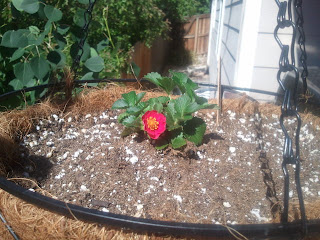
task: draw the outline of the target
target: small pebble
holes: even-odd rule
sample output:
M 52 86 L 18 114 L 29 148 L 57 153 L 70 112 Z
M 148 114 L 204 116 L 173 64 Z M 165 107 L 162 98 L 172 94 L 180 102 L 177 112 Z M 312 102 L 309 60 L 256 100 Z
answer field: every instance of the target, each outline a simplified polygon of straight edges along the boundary
M 228 202 L 223 202 L 223 206 L 227 208 L 230 208 L 231 206 L 232 205 Z

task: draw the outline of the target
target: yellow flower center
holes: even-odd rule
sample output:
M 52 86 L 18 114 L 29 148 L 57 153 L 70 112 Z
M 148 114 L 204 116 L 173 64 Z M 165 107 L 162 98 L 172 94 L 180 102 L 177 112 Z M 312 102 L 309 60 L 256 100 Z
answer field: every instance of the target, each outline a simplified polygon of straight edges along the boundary
M 157 118 L 151 117 L 150 116 L 147 120 L 147 125 L 150 130 L 154 130 L 158 129 L 159 122 L 155 119 Z

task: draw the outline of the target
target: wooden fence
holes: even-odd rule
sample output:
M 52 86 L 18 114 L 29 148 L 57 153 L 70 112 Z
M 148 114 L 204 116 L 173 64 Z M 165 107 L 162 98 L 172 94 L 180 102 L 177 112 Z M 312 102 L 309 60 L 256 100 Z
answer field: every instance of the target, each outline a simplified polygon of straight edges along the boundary
M 210 14 L 201 14 L 203 15 L 198 15 L 192 16 L 184 26 L 185 32 L 184 40 L 186 49 L 195 53 L 196 54 L 206 54 L 208 51 L 209 34 L 210 28 Z

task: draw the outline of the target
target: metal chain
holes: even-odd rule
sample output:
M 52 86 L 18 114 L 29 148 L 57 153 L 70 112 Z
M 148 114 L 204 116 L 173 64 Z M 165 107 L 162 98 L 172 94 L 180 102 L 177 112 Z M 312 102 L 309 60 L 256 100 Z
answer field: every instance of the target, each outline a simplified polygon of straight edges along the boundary
M 287 224 L 288 220 L 289 192 L 289 172 L 287 166 L 290 164 L 294 166 L 295 176 L 295 183 L 299 201 L 302 227 L 302 233 L 306 234 L 307 231 L 306 226 L 306 221 L 305 210 L 301 186 L 300 179 L 300 156 L 299 139 L 301 124 L 301 119 L 297 109 L 297 90 L 299 78 L 299 73 L 295 65 L 294 53 L 296 33 L 296 26 L 292 20 L 292 0 L 280 2 L 279 0 L 275 0 L 278 6 L 279 10 L 277 17 L 277 25 L 274 31 L 274 36 L 281 49 L 279 64 L 279 69 L 277 75 L 277 79 L 285 94 L 284 95 L 283 103 L 281 109 L 280 124 L 285 137 L 283 152 L 283 157 L 282 168 L 284 175 L 284 203 L 282 217 L 282 222 Z M 295 153 L 293 150 L 292 140 L 288 133 L 288 131 L 285 126 L 284 121 L 288 117 L 296 117 L 297 125 L 295 133 Z M 284 45 L 281 41 L 278 35 L 278 29 L 291 28 L 293 32 L 292 36 L 291 45 Z M 294 72 L 295 76 L 294 83 L 293 85 L 284 84 L 281 79 L 281 73 Z M 290 57 L 289 54 L 289 47 L 290 49 Z
M 305 48 L 305 35 L 303 27 L 304 21 L 302 7 L 302 0 L 295 0 L 294 2 L 296 14 L 296 25 L 299 33 L 298 42 L 300 50 L 300 55 L 299 59 L 302 67 L 303 67 L 301 74 L 301 76 L 303 84 L 303 94 L 306 95 L 307 91 L 307 82 L 306 80 L 308 76 L 307 61 L 307 56 Z
M 84 13 L 84 25 L 82 28 L 82 37 L 78 43 L 77 52 L 77 54 L 75 58 L 74 59 L 71 69 L 74 75 L 74 79 L 76 79 L 77 78 L 78 70 L 80 63 L 81 58 L 84 52 L 84 51 L 83 47 L 87 38 L 88 34 L 88 29 L 92 19 L 92 13 L 96 0 L 89 0 L 89 3 L 87 8 L 85 12 Z

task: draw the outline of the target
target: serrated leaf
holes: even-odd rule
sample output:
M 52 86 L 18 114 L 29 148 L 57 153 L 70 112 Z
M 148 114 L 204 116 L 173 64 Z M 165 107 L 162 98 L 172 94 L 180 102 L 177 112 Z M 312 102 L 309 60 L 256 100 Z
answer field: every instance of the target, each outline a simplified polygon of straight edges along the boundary
M 118 117 L 118 122 L 121 123 L 122 123 L 122 121 L 127 117 L 131 115 L 126 112 L 123 113 L 121 113 Z
M 180 133 L 180 134 L 172 139 L 171 140 L 171 144 L 174 149 L 180 148 L 185 145 L 187 144 L 187 143 L 183 136 L 183 133 Z
M 46 76 L 50 69 L 50 67 L 47 61 L 42 57 L 34 57 L 30 62 L 31 67 L 34 74 L 38 79 L 42 79 Z
M 25 12 L 32 14 L 36 13 L 39 9 L 39 0 L 23 0 L 20 6 Z
M 190 97 L 185 94 L 184 94 L 178 98 L 174 100 L 174 108 L 175 106 L 176 113 L 175 117 L 179 119 L 182 119 L 185 113 L 186 108 L 187 108 L 191 101 Z
M 14 73 L 17 78 L 22 81 L 23 86 L 26 86 L 31 79 L 32 79 L 34 75 L 31 67 L 29 62 L 25 62 L 21 63 L 17 63 L 15 66 L 14 64 Z
M 203 137 L 205 133 L 206 129 L 206 125 L 204 121 L 200 118 L 194 117 L 190 120 L 186 121 L 186 122 L 183 128 L 183 133 L 187 140 L 188 140 L 196 144 L 196 145 L 200 145 L 202 143 Z
M 128 127 L 134 127 L 136 125 L 135 122 L 137 118 L 135 116 L 131 115 L 127 117 L 122 121 L 122 124 Z
M 12 30 L 5 32 L 2 38 L 1 45 L 2 46 L 12 48 L 23 48 L 27 46 L 28 44 L 28 40 L 27 36 L 29 32 L 29 31 L 24 29 L 20 29 L 16 31 Z
M 163 138 L 160 138 L 156 140 L 155 147 L 157 150 L 161 150 L 166 148 L 167 146 L 168 148 L 169 143 L 167 139 Z
M 103 70 L 104 66 L 104 62 L 103 59 L 99 56 L 95 56 L 97 57 L 92 57 L 87 60 L 86 59 L 85 65 L 90 71 L 95 72 L 99 72 Z
M 176 85 L 174 81 L 171 78 L 167 77 L 163 77 L 160 81 L 160 85 L 161 85 L 160 87 L 168 94 L 170 94 L 173 90 Z
M 61 20 L 62 16 L 62 12 L 58 9 L 50 5 L 46 5 L 44 9 L 44 12 L 49 21 L 55 22 Z
M 133 107 L 129 107 L 127 110 L 127 113 L 135 115 L 139 115 L 139 113 L 144 109 L 139 108 L 141 107 L 135 106 L 131 106 Z
M 8 85 L 12 86 L 14 90 L 19 90 L 23 88 L 23 86 L 22 82 L 18 79 L 17 78 L 12 80 L 11 80 Z
M 139 130 L 136 128 L 131 127 L 127 127 L 122 131 L 121 136 L 121 137 L 125 137 L 128 136 L 133 133 L 137 132 Z
M 13 54 L 11 58 L 10 57 L 10 62 L 14 61 L 20 58 L 24 54 L 25 50 L 24 48 L 18 48 Z
M 123 109 L 129 107 L 128 103 L 123 99 L 120 99 L 118 100 L 113 104 L 112 109 Z
M 148 80 L 153 83 L 159 87 L 160 87 L 160 84 L 159 79 L 161 79 L 162 78 L 160 74 L 156 72 L 151 72 L 144 76 L 144 78 Z
M 133 106 L 136 105 L 137 101 L 137 96 L 135 91 L 131 91 L 131 92 L 123 94 L 122 95 L 123 99 L 127 102 L 129 106 Z
M 147 92 L 142 92 L 138 94 L 137 95 L 136 103 L 139 103 L 145 95 L 146 93 Z

